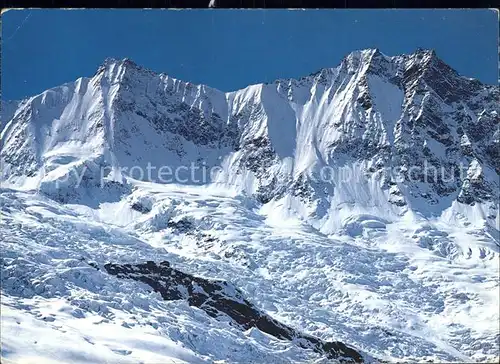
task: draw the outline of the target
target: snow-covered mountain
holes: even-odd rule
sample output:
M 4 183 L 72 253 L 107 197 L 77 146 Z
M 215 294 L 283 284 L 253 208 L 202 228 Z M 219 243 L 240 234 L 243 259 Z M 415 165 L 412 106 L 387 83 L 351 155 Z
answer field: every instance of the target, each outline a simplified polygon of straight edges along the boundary
M 231 362 L 338 360 L 343 357 L 354 360 L 481 360 L 499 357 L 498 292 L 500 133 L 499 129 L 500 89 L 459 75 L 432 51 L 419 49 L 413 54 L 389 57 L 374 48 L 350 53 L 337 67 L 324 69 L 301 79 L 278 80 L 227 93 L 146 70 L 129 60 L 107 59 L 92 78 L 82 78 L 22 101 L 2 102 L 2 236 L 7 253 L 3 261 L 2 298 L 13 305 L 12 318 L 21 311 L 64 302 L 66 313 L 80 306 L 77 316 L 54 314 L 65 330 L 94 315 L 104 316 L 109 325 L 145 313 L 170 356 L 190 362 L 226 359 Z M 232 294 L 223 293 L 224 302 L 248 302 L 247 306 L 221 305 L 216 311 L 199 302 L 199 288 L 179 288 L 172 302 L 162 300 L 170 295 L 151 283 L 161 261 L 167 261 L 194 280 L 222 279 L 234 287 Z M 138 360 L 158 350 L 139 343 L 132 334 L 128 348 L 105 350 L 92 360 Z M 20 340 L 7 342 L 7 359 L 26 346 L 34 353 L 37 347 Z M 218 303 L 221 297 L 206 291 L 201 296 Z M 165 180 L 160 168 L 175 171 L 173 178 Z M 253 321 L 237 321 L 243 309 Z M 105 267 L 116 267 L 127 274 L 111 274 Z M 142 333 L 143 322 L 135 322 L 133 333 Z M 165 311 L 182 311 L 183 321 Z M 258 324 L 259 320 L 277 321 L 274 326 Z M 147 259 L 154 271 L 143 271 Z M 106 342 L 105 336 L 85 341 Z M 223 342 L 224 349 L 210 341 Z M 60 360 L 75 360 L 70 354 Z M 20 296 L 28 303 L 17 304 Z M 151 288 L 163 294 L 148 293 Z

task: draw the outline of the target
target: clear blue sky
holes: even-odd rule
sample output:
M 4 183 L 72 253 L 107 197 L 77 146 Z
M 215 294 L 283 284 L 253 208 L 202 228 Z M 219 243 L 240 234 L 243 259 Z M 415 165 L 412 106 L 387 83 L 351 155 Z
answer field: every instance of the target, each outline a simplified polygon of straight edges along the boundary
M 492 10 L 294 10 L 165 10 L 39 10 L 7 11 L 2 18 L 2 99 L 16 99 L 32 95 L 82 76 L 91 76 L 106 57 L 130 58 L 140 65 L 186 81 L 201 83 L 227 91 L 238 89 L 253 83 L 270 82 L 278 78 L 301 77 L 324 67 L 335 67 L 347 53 L 357 49 L 378 47 L 384 54 L 391 55 L 413 52 L 417 47 L 435 49 L 439 57 L 465 76 L 477 78 L 486 83 L 496 83 L 498 79 L 498 15 Z

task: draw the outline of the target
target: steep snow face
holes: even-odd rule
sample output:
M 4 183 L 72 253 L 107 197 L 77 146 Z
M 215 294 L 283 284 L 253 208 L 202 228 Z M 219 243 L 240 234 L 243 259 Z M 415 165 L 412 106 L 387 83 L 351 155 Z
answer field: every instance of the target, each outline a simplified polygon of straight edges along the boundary
M 76 332 L 75 345 L 100 342 L 96 360 L 163 360 L 155 348 L 162 346 L 164 356 L 199 363 L 228 358 L 233 362 L 266 362 L 301 362 L 319 359 L 315 353 L 253 331 L 245 332 L 178 302 L 165 303 L 138 283 L 116 280 L 86 264 L 90 259 L 101 265 L 169 260 L 187 273 L 231 281 L 261 309 L 284 324 L 325 341 L 340 339 L 369 356 L 406 360 L 482 360 L 497 356 L 498 291 L 500 134 L 499 127 L 499 88 L 460 76 L 431 51 L 419 50 L 412 54 L 389 57 L 374 49 L 351 52 L 336 68 L 326 68 L 300 79 L 280 80 L 225 93 L 203 85 L 195 85 L 143 69 L 131 61 L 107 59 L 91 78 L 82 78 L 19 102 L 2 102 L 1 136 L 2 192 L 2 233 L 8 249 L 2 293 L 12 303 L 5 329 L 13 333 L 18 310 L 58 306 L 63 297 L 82 310 L 88 322 L 100 314 L 112 323 L 127 321 L 122 336 L 130 343 L 121 347 L 82 327 L 83 340 Z M 140 316 L 151 317 L 158 346 L 148 346 L 138 339 L 146 331 Z M 54 314 L 68 332 L 75 333 L 75 314 Z M 34 334 L 54 330 L 50 320 L 42 325 L 29 323 Z M 12 358 L 21 358 L 20 341 L 10 340 Z M 225 345 L 217 348 L 209 344 L 222 338 Z M 140 329 L 127 334 L 131 322 Z M 41 349 L 29 349 L 39 358 Z M 88 357 L 72 347 L 78 357 Z M 14 303 L 19 296 L 26 306 Z
M 463 78 L 437 58 L 433 52 L 420 50 L 409 56 L 387 57 L 375 49 L 351 53 L 336 69 L 326 69 L 300 80 L 278 80 L 274 84 L 258 85 L 230 94 L 229 102 L 236 103 L 236 112 L 232 109 L 242 131 L 239 151 L 232 155 L 225 172 L 230 185 L 240 185 L 263 202 L 282 199 L 283 206 L 308 212 L 302 217 L 313 215 L 324 232 L 334 231 L 339 225 L 331 221 L 332 213 L 342 207 L 348 216 L 360 206 L 394 218 L 410 210 L 429 217 L 438 215 L 452 207 L 453 201 L 469 204 L 482 203 L 486 222 L 497 229 L 498 175 L 498 87 L 482 85 L 476 81 Z M 472 160 L 480 161 L 485 175 L 472 188 L 466 176 Z M 239 179 L 231 174 L 243 164 L 252 173 L 253 180 L 243 173 Z M 474 187 L 478 193 L 468 191 Z
M 498 87 L 484 85 L 460 76 L 430 51 L 420 50 L 410 55 L 387 57 L 374 48 L 350 53 L 337 68 L 325 69 L 298 80 L 279 80 L 271 84 L 259 84 L 226 94 L 203 85 L 195 85 L 143 69 L 127 59 L 119 61 L 108 58 L 91 79 L 84 78 L 45 92 L 22 102 L 15 111 L 7 104 L 2 135 L 2 178 L 8 185 L 54 193 L 53 181 L 71 190 L 81 177 L 90 185 L 96 185 L 97 181 L 122 182 L 122 176 L 167 183 L 183 181 L 188 184 L 221 184 L 237 193 L 252 195 L 264 204 L 274 200 L 286 209 L 294 210 L 324 232 L 336 231 L 343 222 L 331 216 L 348 216 L 361 207 L 393 220 L 410 210 L 428 217 L 438 216 L 453 206 L 453 202 L 481 206 L 484 222 L 498 230 L 498 226 L 499 120 Z M 187 166 L 206 170 L 218 165 L 216 173 L 192 175 Z M 162 165 L 177 173 L 166 180 L 159 180 Z M 480 172 L 471 179 L 467 173 L 471 168 Z
M 44 92 L 20 103 L 19 108 L 14 112 L 2 131 L 2 179 L 7 183 L 26 188 L 38 187 L 45 181 L 53 181 L 69 173 L 72 168 L 78 168 L 82 163 L 100 158 L 107 158 L 109 153 L 105 131 L 105 121 L 107 104 L 97 79 L 89 79 L 81 78 L 71 84 L 67 84 Z

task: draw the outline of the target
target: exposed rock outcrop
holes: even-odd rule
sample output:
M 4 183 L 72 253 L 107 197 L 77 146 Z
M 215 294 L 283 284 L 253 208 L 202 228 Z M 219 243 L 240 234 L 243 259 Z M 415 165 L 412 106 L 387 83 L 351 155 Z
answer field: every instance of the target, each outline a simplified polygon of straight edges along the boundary
M 281 323 L 261 311 L 245 298 L 240 291 L 228 282 L 215 280 L 211 280 L 184 273 L 170 266 L 169 262 L 165 261 L 158 263 L 150 261 L 140 264 L 120 264 L 110 263 L 103 266 L 108 273 L 123 279 L 131 279 L 148 284 L 166 300 L 187 300 L 190 305 L 203 309 L 210 316 L 216 318 L 223 314 L 230 317 L 235 325 L 239 325 L 244 330 L 256 328 L 279 339 L 292 341 L 301 347 L 325 354 L 328 358 L 337 360 L 341 362 L 363 362 L 363 357 L 358 351 L 338 341 L 330 342 L 323 341 L 310 335 L 304 334 L 295 329 Z

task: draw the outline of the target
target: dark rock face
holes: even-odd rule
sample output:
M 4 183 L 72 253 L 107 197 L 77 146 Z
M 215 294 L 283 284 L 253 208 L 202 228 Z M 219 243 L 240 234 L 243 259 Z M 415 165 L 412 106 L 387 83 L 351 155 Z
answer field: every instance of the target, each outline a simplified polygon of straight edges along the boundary
M 490 170 L 500 174 L 500 89 L 460 75 L 437 57 L 434 51 L 419 49 L 412 54 L 388 57 L 377 50 L 356 51 L 347 56 L 338 67 L 322 69 L 306 77 L 275 81 L 277 96 L 285 102 L 286 110 L 293 104 L 302 106 L 318 98 L 320 108 L 306 113 L 314 122 L 294 111 L 300 123 L 288 131 L 288 121 L 283 123 L 285 144 L 295 144 L 295 151 L 305 150 L 306 143 L 311 143 L 316 150 L 317 166 L 342 167 L 353 161 L 365 163 L 371 167 L 365 172 L 374 173 L 389 169 L 404 177 L 400 191 L 391 192 L 390 202 L 402 207 L 415 198 L 425 200 L 420 209 L 433 205 L 438 207 L 441 200 L 469 203 L 498 202 L 499 179 Z M 288 113 L 282 115 L 264 105 L 275 103 L 267 96 L 275 92 L 269 87 L 247 93 L 249 98 L 236 101 L 217 90 L 201 85 L 195 85 L 144 69 L 129 60 L 119 61 L 109 59 L 98 71 L 95 90 L 106 90 L 113 85 L 119 85 L 115 97 L 106 99 L 113 112 L 114 128 L 107 125 L 103 98 L 96 94 L 97 107 L 87 112 L 84 117 L 93 122 L 84 138 L 91 138 L 94 134 L 107 140 L 113 129 L 113 152 L 121 167 L 143 165 L 152 158 L 157 166 L 173 157 L 173 164 L 192 164 L 204 168 L 218 167 L 220 162 L 234 159 L 230 173 L 252 172 L 258 184 L 257 190 L 252 192 L 259 202 L 266 203 L 290 193 L 321 205 L 328 205 L 330 196 L 337 186 L 315 185 L 312 180 L 288 172 L 287 162 L 280 153 L 282 144 L 270 125 L 280 123 L 279 118 L 291 119 Z M 6 110 L 4 117 L 15 122 L 9 128 L 8 142 L 0 140 L 0 159 L 5 166 L 2 171 L 5 176 L 36 176 L 44 165 L 65 163 L 45 159 L 38 144 L 45 138 L 45 131 L 38 130 L 38 120 L 56 120 L 70 101 L 58 91 L 51 91 L 21 106 L 13 104 L 12 111 Z M 484 181 L 467 181 L 459 171 L 468 167 L 476 159 L 484 171 Z M 313 132 L 312 140 L 298 139 L 296 132 L 313 126 L 317 122 L 330 132 Z M 379 81 L 392 86 L 401 97 L 380 97 Z M 332 101 L 338 102 L 337 118 L 328 119 L 323 112 Z M 79 124 L 69 121 L 54 133 L 69 132 Z M 69 190 L 56 199 L 63 202 L 74 193 Z M 145 153 L 137 153 L 136 145 L 139 140 L 144 144 Z M 346 101 L 339 102 L 336 97 L 345 93 Z M 92 175 L 84 184 L 94 185 Z M 140 205 L 134 205 L 135 210 L 145 212 Z M 163 160 L 157 152 L 166 153 Z M 115 63 L 120 67 L 109 67 Z
M 146 214 L 144 213 L 148 213 L 152 210 L 148 207 L 143 205 L 138 202 L 136 202 L 131 205 L 131 208 L 134 210 Z
M 167 227 L 172 229 L 178 233 L 187 233 L 194 229 L 193 223 L 189 220 L 185 218 L 182 219 L 178 221 L 171 221 L 173 220 L 168 221 L 167 226 Z
M 226 125 L 218 114 L 214 113 L 207 115 L 201 110 L 182 102 L 177 104 L 173 104 L 166 101 L 164 105 L 159 105 L 149 100 L 149 110 L 154 110 L 154 112 L 143 111 L 135 105 L 129 107 L 122 99 L 115 101 L 119 107 L 120 112 L 124 112 L 128 111 L 137 115 L 147 120 L 157 132 L 161 134 L 166 132 L 183 137 L 185 140 L 190 141 L 196 145 L 209 146 L 215 148 L 222 148 L 228 146 L 233 147 L 238 135 L 235 125 Z
M 107 272 L 120 278 L 137 280 L 147 284 L 162 295 L 165 300 L 176 300 L 185 299 L 192 305 L 202 309 L 210 316 L 216 318 L 222 315 L 227 315 L 233 320 L 235 325 L 239 325 L 242 329 L 246 330 L 254 327 L 279 339 L 292 341 L 302 348 L 309 349 L 325 354 L 329 359 L 336 359 L 342 362 L 362 362 L 363 358 L 360 353 L 340 342 L 326 342 L 312 336 L 304 334 L 277 321 L 258 309 L 254 305 L 244 298 L 240 291 L 229 283 L 224 281 L 210 280 L 190 275 L 175 269 L 170 266 L 169 262 L 165 261 L 158 263 L 149 261 L 142 264 L 117 264 L 109 263 L 104 266 Z
M 245 151 L 244 158 L 241 163 L 249 170 L 253 171 L 259 177 L 266 173 L 266 172 L 272 165 L 278 161 L 278 158 L 268 138 L 260 137 L 247 142 L 243 144 L 242 149 L 246 150 Z
M 424 197 L 430 205 L 435 204 L 444 197 L 451 197 L 462 203 L 471 204 L 499 199 L 493 191 L 497 181 L 470 182 L 463 174 L 474 159 L 478 160 L 482 168 L 492 167 L 498 174 L 498 135 L 498 104 L 491 101 L 499 98 L 497 86 L 483 85 L 476 80 L 464 78 L 438 58 L 433 51 L 419 50 L 414 54 L 399 59 L 401 79 L 399 85 L 404 91 L 404 100 L 401 118 L 396 124 L 394 141 L 390 161 L 391 165 L 397 169 L 402 169 L 408 194 L 414 197 Z M 404 173 L 411 167 L 416 167 L 411 176 Z M 426 165 L 430 167 L 428 171 Z
M 157 130 L 170 132 L 181 136 L 197 145 L 209 145 L 217 147 L 222 147 L 232 143 L 237 136 L 237 131 L 232 129 L 225 125 L 218 114 L 214 113 L 207 115 L 201 110 L 190 106 L 185 103 L 181 103 L 176 105 L 167 105 L 166 109 L 170 115 L 177 115 L 173 118 L 156 114 L 152 121 L 153 125 Z M 137 114 L 146 118 L 147 116 L 140 115 L 138 110 Z
M 16 122 L 10 133 L 12 142 L 7 145 L 4 137 L 0 141 L 0 157 L 2 165 L 2 169 L 7 168 L 3 166 L 9 166 L 10 173 L 15 176 L 20 176 L 24 175 L 31 176 L 35 175 L 37 170 L 41 166 L 39 155 L 37 155 L 37 149 L 30 136 L 30 129 L 29 124 L 23 121 L 33 117 L 34 112 L 31 107 L 26 107 L 13 118 Z M 1 116 L 3 125 L 7 124 L 9 120 L 2 109 Z
M 115 109 L 119 118 L 124 118 L 128 117 L 146 122 L 150 125 L 155 132 L 166 137 L 169 134 L 182 138 L 198 146 L 204 146 L 210 148 L 234 148 L 239 137 L 237 125 L 229 124 L 214 110 L 211 97 L 215 91 L 187 82 L 166 82 L 163 74 L 158 75 L 151 71 L 138 66 L 129 60 L 125 60 L 122 65 L 125 70 L 120 81 L 120 87 L 114 102 Z M 200 93 L 196 103 L 185 102 L 185 96 Z M 122 126 L 118 133 L 129 134 L 132 138 L 135 131 L 131 127 L 128 131 L 126 126 Z

